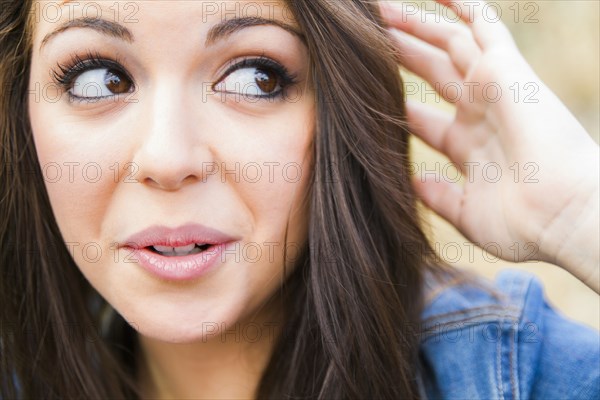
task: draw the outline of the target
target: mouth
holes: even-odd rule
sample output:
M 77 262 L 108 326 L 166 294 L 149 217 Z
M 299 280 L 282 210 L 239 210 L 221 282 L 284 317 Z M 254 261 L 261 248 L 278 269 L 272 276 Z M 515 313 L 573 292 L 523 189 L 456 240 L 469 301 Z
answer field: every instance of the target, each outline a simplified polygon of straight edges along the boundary
M 231 251 L 231 247 L 242 238 L 228 235 L 215 229 L 196 224 L 189 224 L 176 228 L 170 228 L 162 226 L 154 226 L 141 231 L 122 242 L 122 247 L 129 249 L 133 260 L 149 272 L 156 276 L 165 280 L 174 280 L 178 281 L 194 279 L 207 273 L 225 262 L 225 251 Z
M 135 249 L 146 249 L 158 254 L 166 256 L 179 256 L 187 254 L 193 254 L 204 251 L 213 246 L 237 240 L 238 238 L 199 224 L 189 224 L 176 228 L 170 228 L 162 226 L 153 226 L 139 232 L 131 236 L 122 242 L 122 245 Z
M 159 255 L 167 257 L 186 256 L 197 254 L 201 253 L 209 249 L 215 245 L 211 244 L 205 243 L 200 244 L 196 243 L 192 243 L 185 246 L 179 246 L 175 247 L 167 246 L 156 245 L 144 247 L 148 250 Z

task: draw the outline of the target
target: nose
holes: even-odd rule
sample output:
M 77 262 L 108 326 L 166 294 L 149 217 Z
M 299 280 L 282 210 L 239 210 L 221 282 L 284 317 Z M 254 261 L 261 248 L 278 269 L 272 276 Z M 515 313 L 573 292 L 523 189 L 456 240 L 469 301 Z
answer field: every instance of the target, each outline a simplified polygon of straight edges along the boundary
M 144 102 L 140 110 L 143 114 L 137 127 L 141 130 L 136 133 L 139 138 L 133 162 L 138 169 L 137 180 L 146 185 L 159 189 L 169 191 L 177 190 L 186 185 L 205 179 L 202 166 L 213 162 L 212 152 L 203 134 L 203 130 L 199 121 L 203 117 L 192 111 L 190 105 L 185 101 L 184 90 L 175 90 L 172 84 L 158 87 L 150 97 L 139 101 Z

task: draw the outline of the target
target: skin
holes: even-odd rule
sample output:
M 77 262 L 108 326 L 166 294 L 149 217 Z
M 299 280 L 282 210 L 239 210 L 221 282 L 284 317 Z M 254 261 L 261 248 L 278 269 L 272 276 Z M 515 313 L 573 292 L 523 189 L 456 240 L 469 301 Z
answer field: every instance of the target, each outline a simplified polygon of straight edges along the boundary
M 123 20 L 132 11 L 121 4 L 120 22 L 134 35 L 132 43 L 85 28 L 70 28 L 50 38 L 40 50 L 43 38 L 67 19 L 82 16 L 86 2 L 79 2 L 70 16 L 65 4 L 60 22 L 41 17 L 35 28 L 30 87 L 54 87 L 49 73 L 58 63 L 66 64 L 73 53 L 83 58 L 88 50 L 100 52 L 103 57 L 118 57 L 135 84 L 135 91 L 92 102 L 70 103 L 66 94 L 50 90 L 38 100 L 30 95 L 29 108 L 35 143 L 41 166 L 60 164 L 63 177 L 55 180 L 55 170 L 46 169 L 46 187 L 60 231 L 82 273 L 107 301 L 139 332 L 145 366 L 140 378 L 148 396 L 182 398 L 227 398 L 252 396 L 277 332 L 278 309 L 265 303 L 285 278 L 283 254 L 285 229 L 289 219 L 287 274 L 292 270 L 293 255 L 306 240 L 308 204 L 305 200 L 311 162 L 310 146 L 314 130 L 314 100 L 308 80 L 309 68 L 307 50 L 300 38 L 280 27 L 269 25 L 247 27 L 207 47 L 204 42 L 209 29 L 223 19 L 221 12 L 209 14 L 202 2 L 139 2 L 134 24 Z M 163 281 L 132 262 L 126 250 L 116 251 L 114 244 L 152 225 L 178 226 L 191 222 L 202 223 L 238 238 L 237 257 L 230 255 L 210 273 L 190 282 Z M 263 55 L 277 61 L 298 77 L 293 99 L 260 100 L 233 95 L 200 96 L 204 89 L 223 80 L 226 67 L 243 58 Z M 271 3 L 261 16 L 295 25 L 282 8 Z M 97 169 L 82 170 L 89 161 L 98 163 L 103 177 L 94 183 Z M 237 162 L 240 166 L 238 173 L 208 173 L 211 164 L 233 172 Z M 243 170 L 249 163 L 259 164 L 261 176 L 256 182 L 256 168 Z M 103 18 L 115 20 L 114 10 L 103 9 Z M 241 85 L 255 84 L 247 80 L 240 80 Z M 245 17 L 241 6 L 236 16 Z M 255 8 L 246 11 L 256 17 Z M 155 29 L 168 23 L 168 29 Z M 285 165 L 299 166 L 284 170 Z
M 440 90 L 438 94 L 456 106 L 456 115 L 449 115 L 431 106 L 409 101 L 407 105 L 408 120 L 413 132 L 460 167 L 465 180 L 463 184 L 427 177 L 415 177 L 414 184 L 420 196 L 429 207 L 453 225 L 466 237 L 475 243 L 496 243 L 499 247 L 489 247 L 490 251 L 501 249 L 495 255 L 514 262 L 537 260 L 553 263 L 567 270 L 596 292 L 600 293 L 599 238 L 599 187 L 600 155 L 598 146 L 575 118 L 534 72 L 521 55 L 505 25 L 496 18 L 493 7 L 488 8 L 483 18 L 484 1 L 447 1 L 437 1 L 442 5 L 452 4 L 452 10 L 461 10 L 462 23 L 453 23 L 451 18 L 440 18 L 438 23 L 420 14 L 402 12 L 402 7 L 392 2 L 380 2 L 382 12 L 401 54 L 411 54 L 401 60 L 403 66 L 425 79 L 433 87 L 442 88 L 457 84 L 463 88 L 463 95 L 457 96 L 451 91 Z M 516 83 L 533 85 L 540 90 L 536 93 L 537 104 L 514 100 L 509 88 Z M 505 94 L 498 99 L 493 94 L 484 94 L 481 88 L 490 83 L 498 84 Z M 495 162 L 494 173 L 486 177 L 480 171 L 469 173 L 469 166 L 485 166 Z M 535 183 L 524 178 L 533 169 L 525 169 L 527 162 L 536 167 Z M 478 88 L 471 98 L 466 82 Z M 515 165 L 520 167 L 520 177 L 515 178 Z M 503 174 L 496 182 L 496 169 Z M 515 242 L 522 251 L 514 252 Z
M 217 340 L 198 321 L 218 321 L 232 327 L 277 320 L 277 307 L 261 307 L 283 278 L 282 259 L 224 264 L 212 274 L 190 284 L 174 284 L 158 280 L 119 258 L 116 263 L 109 244 L 152 224 L 169 222 L 173 227 L 192 219 L 240 236 L 243 243 L 281 241 L 290 209 L 290 242 L 301 243 L 306 237 L 306 205 L 301 201 L 307 174 L 293 184 L 282 179 L 253 183 L 202 177 L 201 161 L 234 162 L 294 161 L 309 171 L 308 148 L 313 130 L 314 106 L 306 78 L 308 70 L 306 51 L 301 42 L 277 27 L 248 28 L 212 49 L 203 48 L 203 38 L 214 19 L 203 21 L 200 2 L 141 2 L 136 26 L 128 26 L 137 38 L 133 46 L 82 28 L 63 33 L 39 52 L 41 39 L 54 25 L 42 20 L 36 27 L 30 86 L 49 82 L 48 70 L 86 42 L 107 53 L 123 55 L 138 87 L 135 103 L 115 101 L 75 107 L 67 102 L 30 101 L 30 114 L 40 164 L 97 161 L 106 177 L 92 185 L 78 175 L 46 186 L 64 241 L 81 243 L 73 258 L 83 273 L 107 300 L 140 332 L 144 364 L 141 379 L 148 397 L 251 398 L 273 341 Z M 413 132 L 461 166 L 468 162 L 497 163 L 505 173 L 515 163 L 535 162 L 539 168 L 537 185 L 526 185 L 507 178 L 493 184 L 476 176 L 461 185 L 415 178 L 415 186 L 425 202 L 475 243 L 499 242 L 504 254 L 513 254 L 508 245 L 535 243 L 537 250 L 531 259 L 553 262 L 569 271 L 598 292 L 598 146 L 524 61 L 506 28 L 499 22 L 491 23 L 475 15 L 463 24 L 421 22 L 421 16 L 402 15 L 399 7 L 381 5 L 383 13 L 404 55 L 403 65 L 431 83 L 465 82 L 510 84 L 516 82 L 533 82 L 539 86 L 538 104 L 516 103 L 506 96 L 493 104 L 482 97 L 455 99 L 456 116 L 449 116 L 422 104 L 408 103 L 408 118 Z M 221 66 L 231 58 L 266 50 L 299 75 L 306 94 L 300 101 L 268 104 L 198 100 L 196 94 L 201 82 L 216 82 Z M 137 184 L 124 182 L 124 170 L 115 181 L 110 165 L 135 163 Z M 92 264 L 81 255 L 81 245 L 92 242 L 100 244 L 103 256 Z M 176 21 L 168 31 L 155 29 L 167 21 Z M 483 3 L 469 1 L 471 9 Z

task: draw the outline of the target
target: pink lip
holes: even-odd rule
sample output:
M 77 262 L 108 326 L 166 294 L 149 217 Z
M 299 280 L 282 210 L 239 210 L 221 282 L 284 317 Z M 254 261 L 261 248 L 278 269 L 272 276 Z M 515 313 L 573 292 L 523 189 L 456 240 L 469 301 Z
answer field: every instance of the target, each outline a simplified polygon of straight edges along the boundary
M 168 280 L 175 280 L 179 281 L 193 279 L 203 275 L 216 266 L 228 244 L 238 240 L 238 239 L 217 230 L 197 224 L 188 224 L 175 229 L 159 226 L 153 226 L 129 237 L 121 246 L 132 250 L 131 254 L 144 269 L 161 278 Z M 147 248 L 155 245 L 177 247 L 189 245 L 193 243 L 202 244 L 211 244 L 209 248 L 199 253 L 182 256 L 164 256 Z

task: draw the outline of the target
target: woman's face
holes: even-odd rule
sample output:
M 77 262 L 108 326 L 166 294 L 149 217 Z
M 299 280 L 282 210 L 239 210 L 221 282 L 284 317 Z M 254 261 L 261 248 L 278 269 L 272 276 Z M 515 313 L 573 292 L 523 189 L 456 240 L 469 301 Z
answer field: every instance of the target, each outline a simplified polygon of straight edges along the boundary
M 205 338 L 252 316 L 284 279 L 284 247 L 289 268 L 306 239 L 308 205 L 305 199 L 311 166 L 311 143 L 314 127 L 314 97 L 310 88 L 308 53 L 292 15 L 282 2 L 143 1 L 135 2 L 78 1 L 65 3 L 41 1 L 32 10 L 35 21 L 29 95 L 29 110 L 35 143 L 52 207 L 64 241 L 83 274 L 107 301 L 143 335 L 165 341 L 186 342 Z M 284 238 L 288 221 L 287 246 Z

